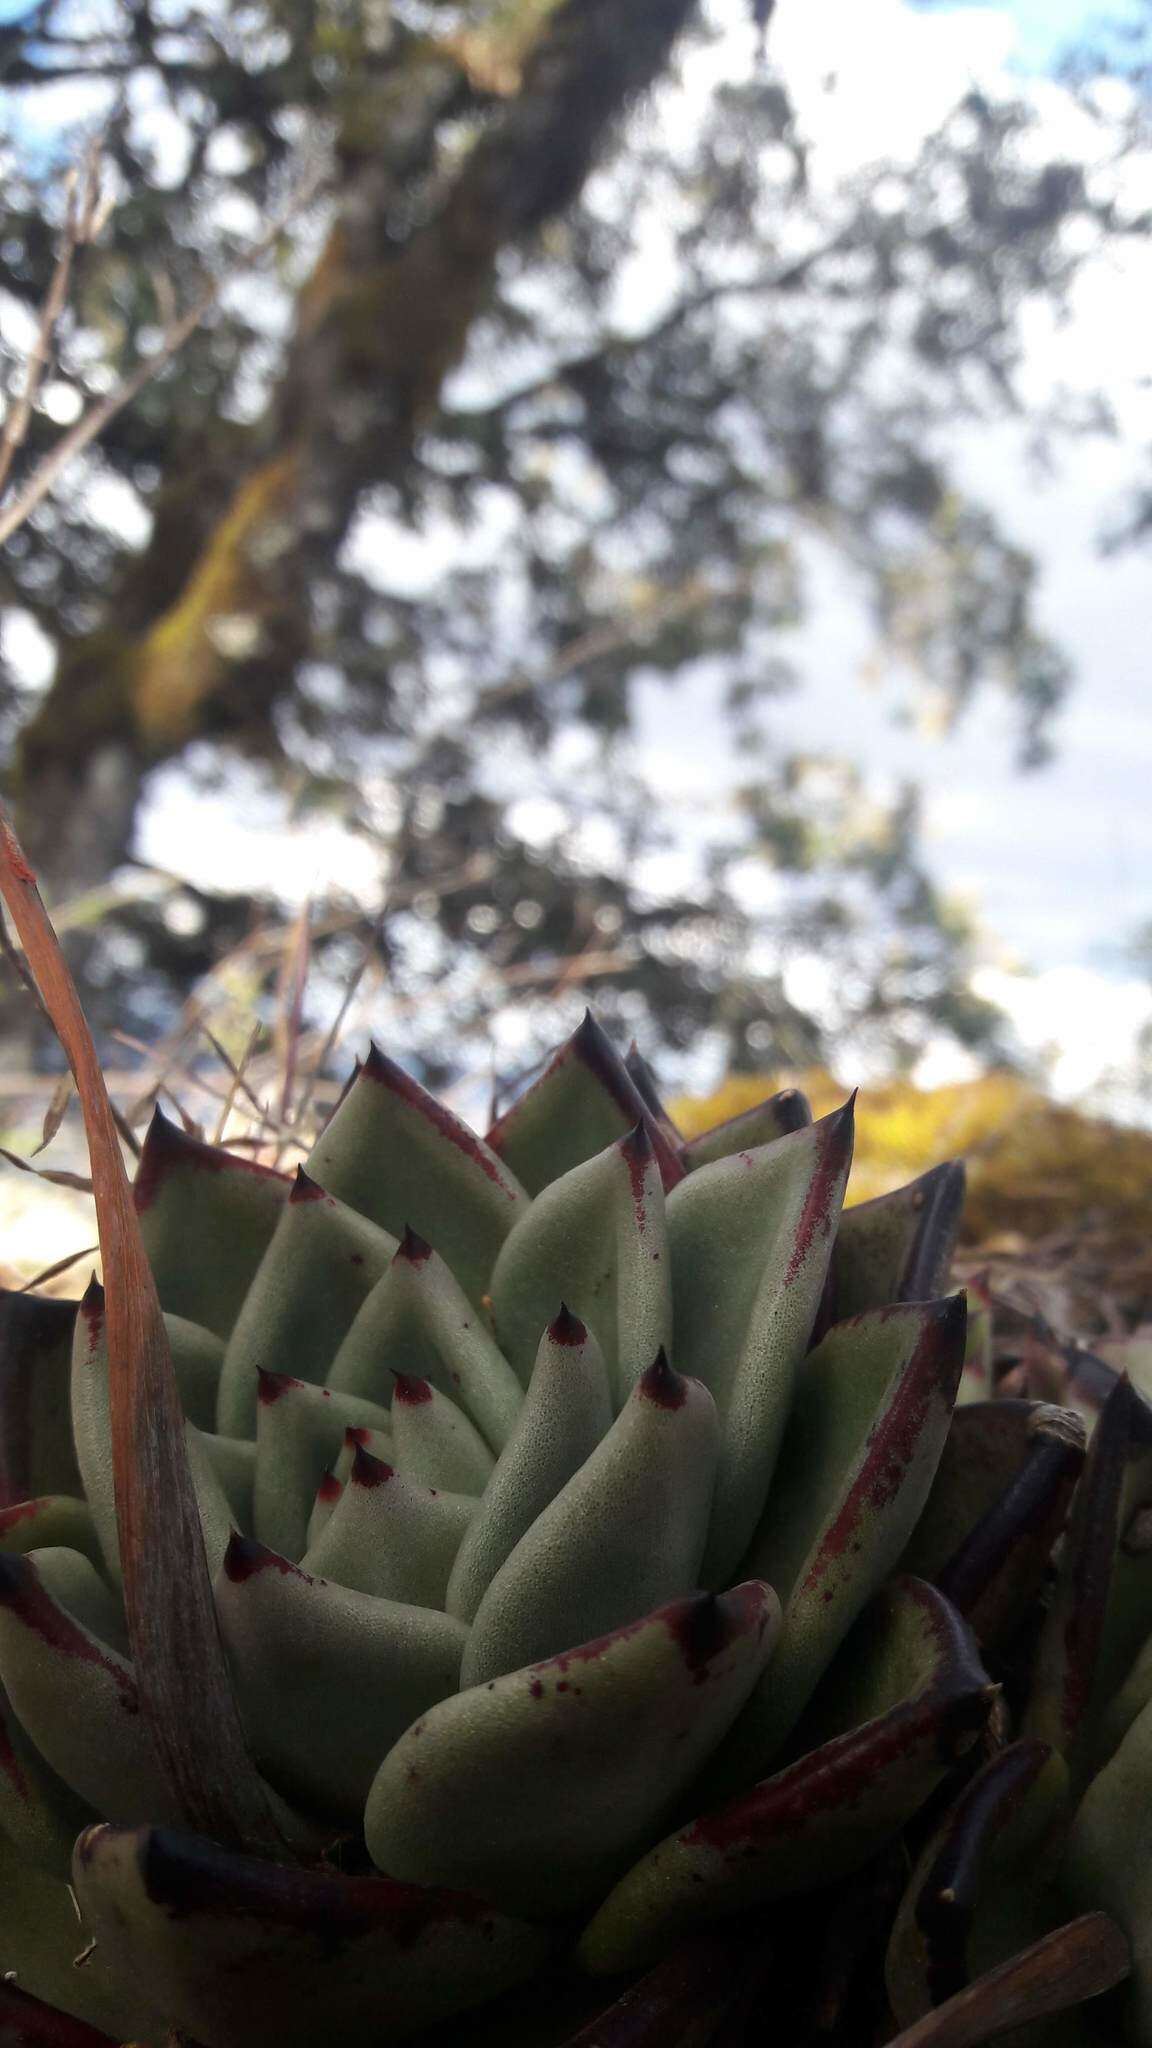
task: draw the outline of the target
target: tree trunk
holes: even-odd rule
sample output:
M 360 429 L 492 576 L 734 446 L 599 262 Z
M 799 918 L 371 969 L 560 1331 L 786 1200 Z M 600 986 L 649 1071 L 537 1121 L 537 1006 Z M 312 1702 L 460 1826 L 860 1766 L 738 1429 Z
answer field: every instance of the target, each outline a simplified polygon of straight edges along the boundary
M 127 567 L 99 630 L 63 648 L 56 679 L 17 743 L 13 782 L 21 829 L 50 895 L 59 898 L 102 880 L 130 849 L 136 809 L 149 771 L 201 736 L 275 753 L 273 716 L 310 644 L 309 586 L 315 566 L 331 559 L 366 487 L 389 483 L 403 493 L 416 439 L 491 292 L 500 252 L 533 233 L 576 197 L 614 120 L 660 73 L 695 3 L 688 0 L 567 0 L 545 20 L 516 93 L 491 120 L 432 218 L 398 245 L 393 234 L 397 199 L 433 160 L 439 124 L 469 98 L 459 59 L 450 48 L 417 41 L 376 94 L 368 136 L 362 107 L 341 138 L 338 215 L 301 301 L 280 388 L 260 427 L 234 436 L 232 486 L 221 502 L 218 473 L 199 480 L 193 468 L 163 487 L 153 538 Z

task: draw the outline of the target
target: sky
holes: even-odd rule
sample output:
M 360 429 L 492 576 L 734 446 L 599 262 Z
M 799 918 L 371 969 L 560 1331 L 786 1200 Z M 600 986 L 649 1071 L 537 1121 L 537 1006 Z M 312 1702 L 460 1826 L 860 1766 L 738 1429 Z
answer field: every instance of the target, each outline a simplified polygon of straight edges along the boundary
M 1133 1114 L 1137 1108 L 1120 1079 L 1152 1001 L 1127 951 L 1134 931 L 1152 919 L 1152 697 L 1148 669 L 1152 551 L 1104 558 L 1098 542 L 1135 470 L 1135 448 L 1152 444 L 1152 408 L 1144 362 L 1152 288 L 1152 252 L 1147 247 L 1088 275 L 1063 330 L 1035 322 L 1025 370 L 1040 391 L 1057 375 L 1089 383 L 1105 363 L 1125 438 L 1082 440 L 1049 479 L 1029 475 L 1013 429 L 986 431 L 955 449 L 964 482 L 1039 561 L 1038 617 L 1074 661 L 1075 685 L 1053 731 L 1053 764 L 1025 777 L 1016 770 L 1007 708 L 987 691 L 949 740 L 896 724 L 897 686 L 868 679 L 873 645 L 857 593 L 840 570 L 814 563 L 811 620 L 793 653 L 805 682 L 773 721 L 782 743 L 815 752 L 829 740 L 860 758 L 879 794 L 910 778 L 923 788 L 925 853 L 936 881 L 968 907 L 982 934 L 978 986 L 1008 1008 L 1025 1047 L 1044 1062 L 1055 1092 Z M 1054 130 L 1075 125 L 1066 94 L 1048 75 L 1068 40 L 1104 14 L 1138 13 L 1137 0 L 1096 8 L 1071 0 L 928 0 L 780 0 L 771 33 L 806 122 L 824 125 L 829 153 L 840 170 L 918 141 L 972 80 L 1027 74 Z M 364 854 L 331 835 L 286 838 L 275 807 L 245 806 L 245 823 L 171 773 L 160 778 L 143 825 L 141 852 L 161 866 L 186 864 L 190 842 L 203 848 L 201 880 L 231 882 L 246 839 L 276 848 L 276 867 L 288 893 L 303 896 L 331 875 L 360 890 L 372 885 Z M 725 766 L 721 744 L 702 762 L 699 733 L 714 701 L 706 678 L 696 686 L 642 692 L 641 748 L 645 770 L 673 805 L 686 810 L 712 797 Z M 746 6 L 732 4 L 740 23 L 707 60 L 720 72 L 751 62 L 753 33 Z M 925 1081 L 949 1078 L 964 1068 L 937 1049 L 922 1070 Z M 835 51 L 835 90 L 828 91 L 829 52 Z

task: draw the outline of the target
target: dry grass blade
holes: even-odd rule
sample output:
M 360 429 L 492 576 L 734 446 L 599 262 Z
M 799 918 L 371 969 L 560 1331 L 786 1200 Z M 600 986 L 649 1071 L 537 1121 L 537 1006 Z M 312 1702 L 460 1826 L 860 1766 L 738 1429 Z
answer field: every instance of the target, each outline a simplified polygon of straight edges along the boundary
M 74 1086 L 73 1078 L 70 1072 L 62 1076 L 55 1087 L 44 1115 L 41 1140 L 30 1156 L 34 1158 L 48 1146 L 57 1135 L 72 1097 Z
M 311 950 L 311 905 L 306 900 L 290 938 L 281 968 L 277 1026 L 282 1076 L 279 1116 L 282 1125 L 288 1123 L 296 1076 L 305 989 L 307 983 Z
M 1131 1968 L 1128 1942 L 1118 1924 L 1104 1913 L 1090 1913 L 1063 1926 L 983 1976 L 899 2034 L 888 2048 L 975 2048 L 1025 2024 L 1050 2017 L 1110 1989 L 1125 1979 Z
M 187 1456 L 183 1418 L 161 1309 L 142 1240 L 101 1068 L 78 995 L 27 861 L 5 816 L 0 811 L 0 887 L 75 1078 L 86 1129 L 105 1278 L 114 1469 L 128 1631 L 141 1700 L 175 1803 L 189 1828 L 226 1843 L 283 1852 L 281 1842 L 245 1741 L 218 1629 Z
M 18 1169 L 46 1182 L 88 1193 L 94 1192 L 92 1180 L 66 1170 L 35 1167 L 29 1159 L 0 1146 L 0 1157 Z
M 92 1257 L 101 1250 L 98 1244 L 85 1247 L 55 1262 L 35 1275 L 21 1286 L 17 1291 L 21 1293 L 27 1293 L 54 1280 L 73 1268 L 77 1264 Z
M 202 1026 L 205 1036 L 230 1076 L 229 1086 L 223 1098 L 212 1142 L 218 1145 L 223 1141 L 226 1128 L 238 1095 L 241 1091 L 262 1124 L 265 1120 L 265 1109 L 246 1080 L 245 1070 L 253 1055 L 263 1027 L 258 1020 L 253 1025 L 239 1062 L 233 1060 L 223 1045 L 207 1025 Z

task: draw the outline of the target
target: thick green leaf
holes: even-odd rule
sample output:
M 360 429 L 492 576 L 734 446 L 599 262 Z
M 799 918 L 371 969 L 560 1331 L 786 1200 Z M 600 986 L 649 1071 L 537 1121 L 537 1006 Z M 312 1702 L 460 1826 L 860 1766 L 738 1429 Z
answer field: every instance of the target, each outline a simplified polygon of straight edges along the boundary
M 307 1161 L 308 1176 L 399 1239 L 409 1226 L 439 1251 L 472 1302 L 479 1304 L 486 1293 L 499 1247 L 529 1199 L 513 1174 L 479 1137 L 374 1046 Z
M 25 1501 L 0 1511 L 0 1554 L 24 1554 L 40 1548 L 61 1546 L 84 1553 L 96 1565 L 102 1561 L 101 1549 L 87 1502 L 70 1496 L 51 1495 Z
M 611 1394 L 601 1349 L 583 1323 L 563 1306 L 543 1337 L 518 1421 L 499 1458 L 459 1550 L 448 1590 L 448 1611 L 471 1623 L 484 1592 L 521 1538 L 578 1471 L 612 1424 Z
M 52 1771 L 24 1729 L 8 1697 L 0 1685 L 0 1841 L 11 1843 L 23 1859 L 62 1878 L 67 1875 L 73 1843 L 80 1828 L 96 1817 L 94 1812 Z M 0 1975 L 6 1966 L 3 1950 L 3 1936 L 0 1932 Z
M 461 1684 L 474 1686 L 615 1630 L 696 1587 L 715 1473 L 716 1425 L 713 1401 L 705 1388 L 672 1372 L 661 1353 L 637 1385 L 613 1426 L 563 1489 L 535 1520 L 492 1579 L 477 1608 L 464 1657 Z
M 677 1368 L 702 1379 L 716 1397 L 721 1433 L 717 1488 L 703 1575 L 706 1585 L 725 1585 L 743 1556 L 762 1515 L 796 1378 L 817 1313 L 851 1157 L 853 1126 L 852 1104 L 767 1146 L 717 1161 L 690 1174 L 668 1198 L 668 1230 L 673 1276 Z
M 1046 1439 L 1050 1430 L 1057 1431 L 1065 1411 L 1023 1399 L 1006 1398 L 969 1403 L 954 1414 L 927 1501 L 905 1553 L 905 1570 L 933 1581 L 989 1514 L 1030 1468 L 1038 1438 Z M 1083 1432 L 1072 1420 L 1069 1439 L 1083 1443 Z
M 475 1497 L 419 1487 L 357 1443 L 347 1482 L 300 1563 L 304 1572 L 377 1597 L 432 1608 L 443 1608 L 450 1574 L 462 1540 L 478 1508 Z
M 311 1576 L 251 1538 L 234 1535 L 216 1584 L 217 1605 L 250 1740 L 262 1769 L 286 1797 L 319 1814 L 354 1823 L 383 1756 L 410 1722 L 457 1686 L 466 1631 L 460 1623 L 433 1610 L 373 1597 Z
M 533 1197 L 552 1182 L 592 1158 L 640 1124 L 644 1124 L 666 1189 L 675 1185 L 685 1172 L 676 1147 L 668 1141 L 661 1116 L 653 1114 L 642 1092 L 589 1010 L 574 1034 L 561 1046 L 541 1076 L 488 1131 L 486 1142 L 509 1166 Z
M 397 1239 L 318 1186 L 301 1169 L 281 1210 L 277 1226 L 250 1284 L 229 1339 L 220 1380 L 216 1426 L 226 1435 L 251 1435 L 256 1428 L 259 1371 L 288 1372 L 297 1378 L 323 1384 L 336 1353 L 363 1302 L 389 1264 Z
M 793 1726 L 852 1622 L 898 1562 L 922 1510 L 947 1432 L 963 1357 L 965 1301 L 959 1295 L 929 1304 L 906 1304 L 862 1314 L 834 1327 L 805 1362 L 763 1522 L 749 1551 L 748 1568 L 777 1588 L 786 1612 L 780 1649 L 734 1733 L 724 1761 L 735 1778 L 759 1777 Z
M 112 2037 L 32 1997 L 12 1983 L 0 1979 L 0 2048 L 117 2048 Z
M 380 1767 L 367 1802 L 364 1833 L 374 1862 L 391 1876 L 475 1890 L 507 1911 L 563 1915 L 595 1900 L 667 1822 L 673 1807 L 736 1714 L 771 1654 L 780 1608 L 770 1589 L 752 1581 L 721 1597 L 701 1594 L 669 1604 L 637 1623 L 442 1701 L 406 1731 Z
M 227 1339 L 289 1197 L 291 1184 L 285 1177 L 187 1134 L 157 1107 L 143 1146 L 132 1190 L 140 1228 L 163 1309 Z
M 53 1771 L 93 1810 L 131 1823 L 156 1813 L 165 1818 L 178 1805 L 155 1754 L 131 1666 L 119 1652 L 99 1639 L 53 1598 L 33 1560 L 21 1557 L 0 1558 L 0 1679 L 25 1730 Z
M 904 1825 L 981 1733 L 995 1693 L 976 1657 L 970 1635 L 942 1597 L 920 1581 L 898 1580 L 875 1601 L 845 1644 L 824 1705 L 828 1722 L 849 1726 L 797 1762 L 666 1838 L 621 1879 L 586 1929 L 579 1948 L 586 1967 L 598 1974 L 634 1968 L 679 1940 L 687 1930 L 788 1894 L 818 1889 L 857 1869 Z
M 631 1133 L 547 1186 L 512 1232 L 501 1252 L 492 1280 L 493 1320 L 500 1347 L 526 1385 L 533 1368 L 540 1340 L 562 1300 L 594 1334 L 604 1355 L 618 1408 L 661 1347 L 669 1345 L 671 1327 L 671 1275 L 661 1174 L 645 1128 L 640 1124 Z
M 844 1211 L 831 1261 L 825 1317 L 830 1322 L 893 1302 L 920 1301 L 935 1297 L 947 1282 L 964 1200 L 965 1170 L 961 1162 L 939 1165 L 906 1186 Z
M 752 1150 L 813 1123 L 811 1108 L 806 1097 L 797 1089 L 789 1088 L 771 1095 L 748 1111 L 718 1124 L 683 1143 L 682 1156 L 689 1171 L 748 1150 Z
M 61 1874 L 51 1874 L 33 1863 L 0 1836 L 0 1995 L 18 2004 L 0 2004 L 0 2042 L 7 2048 L 82 2048 L 95 2048 L 94 2042 L 72 2040 L 64 2029 L 86 2023 L 101 2030 L 96 2041 L 110 2040 L 115 2044 L 140 2040 L 148 2023 L 145 2009 L 133 1994 L 136 1986 L 118 1986 L 103 1957 L 92 1950 L 81 1968 L 75 1959 L 90 1946 L 67 1883 L 77 1828 L 68 1844 Z M 62 2031 L 55 2037 L 31 2033 L 27 2006 L 19 2010 L 19 1998 L 46 2000 L 45 2010 Z
M 107 1965 L 121 1982 L 140 1986 L 161 2026 L 177 2027 L 206 2048 L 315 2048 L 318 2041 L 341 2038 L 391 2044 L 531 1976 L 552 1947 L 549 1935 L 464 1895 L 323 1870 L 303 1871 L 223 1851 L 205 1840 L 154 1829 L 131 1833 L 103 1827 L 88 1831 L 77 1845 L 74 1880 L 81 1911 Z
M 885 1974 L 890 2004 L 899 2023 L 906 2026 L 966 1986 L 974 1974 L 970 1946 L 974 1924 L 995 1878 L 1008 1868 L 1009 1882 L 1026 1889 L 1027 1877 L 1016 1868 L 1024 1857 L 1032 1857 L 1066 1788 L 1066 1772 L 1048 1744 L 1026 1739 L 994 1754 L 970 1780 L 922 1849 L 896 1918 L 886 1955 Z
M 1074 1489 L 1084 1462 L 1083 1424 L 1074 1411 L 1038 1405 L 1030 1423 L 1027 1462 L 1014 1481 L 985 1512 L 935 1574 L 935 1581 L 963 1614 L 985 1647 L 1007 1649 L 1044 1594 L 1053 1552 L 1062 1535 Z M 906 1553 L 905 1568 L 912 1568 Z
M 391 1397 L 391 1373 L 426 1379 L 461 1406 L 495 1454 L 508 1439 L 522 1404 L 523 1391 L 518 1377 L 500 1351 L 485 1323 L 438 1254 L 412 1230 L 406 1230 L 389 1266 L 365 1301 L 330 1364 L 328 1386 L 385 1402 Z
M 261 1372 L 256 1427 L 257 1436 L 252 1525 L 261 1542 L 295 1561 L 307 1546 L 310 1515 L 320 1478 L 337 1457 L 349 1427 L 370 1427 L 384 1434 L 389 1428 L 388 1412 L 371 1404 L 289 1376 Z
M 1152 1706 L 1145 1706 L 1131 1725 L 1113 1755 L 1091 1783 L 1074 1818 L 1067 1843 L 1065 1878 L 1072 1897 L 1085 1910 L 1103 1908 L 1118 1921 L 1131 1943 L 1132 1979 L 1126 1998 L 1127 2038 L 1140 2048 L 1152 2045 Z
M 1152 1629 L 1152 1530 L 1147 1510 L 1152 1494 L 1152 1409 L 1126 1380 L 1118 1380 L 1094 1432 L 1058 1564 L 1056 1587 L 1039 1642 L 1024 1728 L 1072 1760 L 1093 1741 L 1093 1721 L 1106 1709 Z
M 394 1457 L 397 1468 L 415 1484 L 479 1496 L 490 1478 L 495 1461 L 483 1438 L 456 1404 L 423 1379 L 400 1375 L 395 1378 L 391 1416 Z
M 1090 1913 L 1047 1934 L 914 2023 L 891 2042 L 889 2048 L 981 2048 L 1004 2035 L 1014 2043 L 1041 2041 L 1062 2048 L 1072 2040 L 1059 2021 L 1086 2000 L 1094 2000 L 1124 1981 L 1129 1971 L 1128 1945 L 1118 1925 L 1104 1913 Z M 1110 2011 L 1100 2017 L 1103 2034 L 1092 2026 L 1089 2037 L 1076 2030 L 1075 2043 L 1090 2041 L 1102 2048 L 1114 2048 L 1115 2034 Z M 1032 2028 L 1055 2019 L 1057 2025 L 1038 2034 Z
M 0 1508 L 46 1493 L 76 1493 L 79 1489 L 79 1476 L 71 1435 L 69 1389 L 71 1346 L 76 1304 L 0 1289 Z

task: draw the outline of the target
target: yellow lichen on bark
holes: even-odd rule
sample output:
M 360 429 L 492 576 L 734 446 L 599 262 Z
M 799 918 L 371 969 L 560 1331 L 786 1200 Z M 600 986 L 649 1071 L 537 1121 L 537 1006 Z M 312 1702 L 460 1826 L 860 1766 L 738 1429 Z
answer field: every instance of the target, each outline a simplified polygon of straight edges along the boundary
M 234 663 L 260 652 L 265 633 L 265 616 L 271 606 L 266 572 L 296 538 L 299 460 L 292 449 L 259 469 L 241 485 L 231 506 L 214 531 L 178 600 L 151 627 L 136 651 L 131 696 L 137 730 L 146 747 L 163 754 L 196 734 L 201 707 L 228 682 Z

